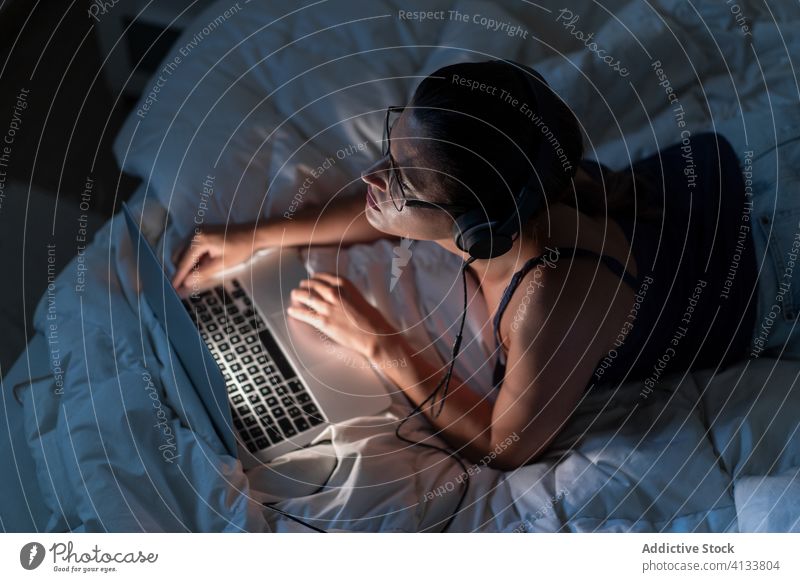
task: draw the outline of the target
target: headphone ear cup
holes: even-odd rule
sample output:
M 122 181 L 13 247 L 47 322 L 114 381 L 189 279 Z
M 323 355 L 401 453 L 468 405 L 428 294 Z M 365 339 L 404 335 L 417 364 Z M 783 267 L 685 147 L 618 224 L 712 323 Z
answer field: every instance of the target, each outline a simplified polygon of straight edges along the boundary
M 483 215 L 476 209 L 471 209 L 455 218 L 453 229 L 453 237 L 455 245 L 461 250 L 465 252 L 469 252 L 469 248 L 466 242 L 466 234 L 472 230 L 477 225 L 485 223 Z
M 456 218 L 453 229 L 454 242 L 458 248 L 476 259 L 485 259 L 494 258 L 508 252 L 513 245 L 513 239 L 506 235 L 500 234 L 497 230 L 498 223 L 494 221 L 487 221 L 485 214 L 481 209 L 473 209 Z

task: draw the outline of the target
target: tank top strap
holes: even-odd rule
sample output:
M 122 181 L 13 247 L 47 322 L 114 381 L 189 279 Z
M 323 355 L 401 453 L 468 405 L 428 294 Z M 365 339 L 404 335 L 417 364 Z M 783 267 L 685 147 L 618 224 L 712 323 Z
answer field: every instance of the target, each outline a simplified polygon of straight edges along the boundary
M 541 262 L 545 255 L 543 254 L 527 260 L 520 270 L 514 273 L 509 284 L 505 289 L 493 321 L 493 331 L 495 342 L 495 350 L 497 354 L 497 361 L 494 371 L 493 384 L 495 388 L 499 388 L 505 374 L 505 356 L 501 347 L 501 342 L 499 332 L 500 324 L 502 316 L 515 291 L 526 274 L 534 267 Z M 636 278 L 631 275 L 617 259 L 608 255 L 601 255 L 591 250 L 575 247 L 557 247 L 560 256 L 561 252 L 573 251 L 573 256 L 590 256 L 599 257 L 610 270 L 636 291 L 638 283 Z
M 521 269 L 514 273 L 501 298 L 501 300 L 494 318 L 493 324 L 494 336 L 497 349 L 500 345 L 499 329 L 501 318 L 510 300 L 523 277 L 544 258 L 544 254 L 531 258 L 525 263 Z M 500 356 L 502 356 L 502 351 L 500 351 Z

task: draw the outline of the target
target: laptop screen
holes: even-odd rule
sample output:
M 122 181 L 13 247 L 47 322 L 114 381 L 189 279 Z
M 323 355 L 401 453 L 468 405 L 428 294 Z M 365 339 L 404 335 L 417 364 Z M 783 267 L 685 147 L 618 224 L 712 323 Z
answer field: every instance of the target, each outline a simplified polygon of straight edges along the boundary
M 232 420 L 224 378 L 216 362 L 205 344 L 181 300 L 164 271 L 152 247 L 142 233 L 127 205 L 123 203 L 123 210 L 133 247 L 140 283 L 145 299 L 162 327 L 194 387 L 211 421 L 214 428 L 229 454 L 237 458 L 237 447 L 232 425 Z

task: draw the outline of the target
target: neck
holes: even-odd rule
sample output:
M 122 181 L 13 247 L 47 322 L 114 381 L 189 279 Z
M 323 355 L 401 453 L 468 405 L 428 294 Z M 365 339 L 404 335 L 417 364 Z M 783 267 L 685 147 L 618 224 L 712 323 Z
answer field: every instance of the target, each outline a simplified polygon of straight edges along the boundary
M 553 220 L 553 215 L 561 210 L 558 204 L 553 206 L 546 212 L 536 219 L 528 222 L 523 228 L 509 251 L 501 256 L 490 259 L 478 259 L 470 264 L 470 268 L 480 281 L 486 284 L 506 284 L 515 272 L 519 270 L 530 258 L 546 252 L 546 246 L 554 246 L 550 241 L 550 224 Z M 458 249 L 451 238 L 434 241 L 442 247 L 465 260 L 469 258 L 469 254 Z

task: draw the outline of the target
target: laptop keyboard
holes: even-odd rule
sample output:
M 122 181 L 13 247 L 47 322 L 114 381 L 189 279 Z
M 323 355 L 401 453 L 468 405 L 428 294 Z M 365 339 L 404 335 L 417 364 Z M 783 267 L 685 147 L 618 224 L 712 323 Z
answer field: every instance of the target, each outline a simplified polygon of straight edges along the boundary
M 192 296 L 183 302 L 220 369 L 225 380 L 234 423 L 242 441 L 250 452 L 255 452 L 283 442 L 322 423 L 326 420 L 257 312 L 254 308 L 251 300 L 238 281 L 233 280 L 217 287 Z

